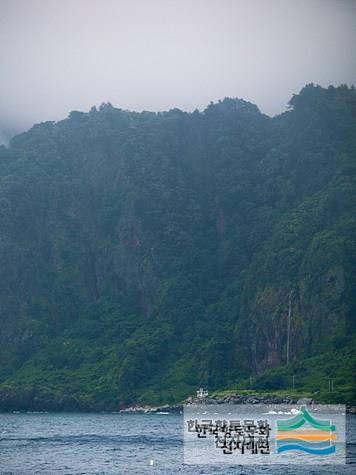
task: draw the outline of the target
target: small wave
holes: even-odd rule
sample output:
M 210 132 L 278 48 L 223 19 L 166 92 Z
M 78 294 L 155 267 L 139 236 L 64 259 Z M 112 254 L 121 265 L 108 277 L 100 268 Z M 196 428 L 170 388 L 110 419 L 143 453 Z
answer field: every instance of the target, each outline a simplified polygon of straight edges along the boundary
M 39 437 L 1 437 L 0 442 L 22 442 L 35 443 L 39 442 L 58 443 L 68 444 L 77 443 L 81 444 L 93 442 L 106 443 L 143 444 L 150 444 L 148 445 L 156 444 L 173 443 L 177 445 L 182 444 L 182 440 L 178 437 L 174 436 L 160 436 L 162 437 L 143 435 L 124 435 L 122 434 L 114 435 L 82 434 L 78 435 L 67 435 L 61 436 Z

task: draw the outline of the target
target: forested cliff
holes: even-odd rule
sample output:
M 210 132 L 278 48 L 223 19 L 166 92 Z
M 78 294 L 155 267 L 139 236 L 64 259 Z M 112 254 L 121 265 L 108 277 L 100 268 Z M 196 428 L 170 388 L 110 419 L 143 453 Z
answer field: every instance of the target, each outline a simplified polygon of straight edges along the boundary
M 29 131 L 13 138 L 9 147 L 0 147 L 0 377 L 2 404 L 22 392 L 30 398 L 44 396 L 54 401 L 67 399 L 113 407 L 138 401 L 173 402 L 187 396 L 199 385 L 215 388 L 231 387 L 249 375 L 352 345 L 356 307 L 356 203 L 355 199 L 356 131 L 356 94 L 354 88 L 308 85 L 290 100 L 288 111 L 273 118 L 261 114 L 255 105 L 240 99 L 225 99 L 209 106 L 202 112 L 187 113 L 177 109 L 161 113 L 124 111 L 105 104 L 86 113 L 73 111 L 67 120 L 37 124 Z

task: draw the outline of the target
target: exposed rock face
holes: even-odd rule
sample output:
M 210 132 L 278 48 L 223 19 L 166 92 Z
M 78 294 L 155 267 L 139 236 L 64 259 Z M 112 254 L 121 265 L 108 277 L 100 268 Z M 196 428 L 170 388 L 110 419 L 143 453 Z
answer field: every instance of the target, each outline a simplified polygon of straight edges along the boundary
M 292 404 L 296 402 L 295 400 L 289 397 L 262 396 L 252 395 L 244 395 L 235 394 L 237 395 L 219 396 L 205 398 L 203 401 L 195 398 L 191 400 L 190 404 L 254 404 Z

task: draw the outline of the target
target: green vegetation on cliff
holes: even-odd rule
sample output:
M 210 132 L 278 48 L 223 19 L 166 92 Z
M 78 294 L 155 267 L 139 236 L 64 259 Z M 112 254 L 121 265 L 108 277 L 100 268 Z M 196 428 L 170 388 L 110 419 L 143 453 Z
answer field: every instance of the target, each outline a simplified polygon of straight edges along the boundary
M 349 361 L 354 360 L 354 345 L 356 298 L 356 202 L 355 198 L 356 96 L 354 88 L 309 86 L 293 97 L 288 111 L 272 119 L 260 113 L 257 106 L 239 99 L 227 99 L 210 105 L 202 112 L 187 113 L 176 109 L 161 113 L 123 111 L 106 104 L 87 113 L 73 111 L 65 121 L 40 123 L 0 150 L 0 408 L 31 407 L 36 398 L 49 407 L 118 407 L 119 403 L 179 401 L 201 385 L 214 389 L 245 386 L 251 375 L 261 389 L 285 389 L 280 381 L 301 370 L 299 383 L 306 391 L 320 391 L 312 381 L 313 369 L 337 362 L 326 376 L 339 378 L 340 399 L 347 401 L 354 399 Z

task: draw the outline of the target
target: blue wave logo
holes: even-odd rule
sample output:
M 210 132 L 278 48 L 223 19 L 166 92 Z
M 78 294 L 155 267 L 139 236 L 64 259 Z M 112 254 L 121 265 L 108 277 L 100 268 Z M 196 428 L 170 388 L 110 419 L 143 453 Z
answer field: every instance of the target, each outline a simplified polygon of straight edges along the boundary
M 332 424 L 330 420 L 323 420 L 314 418 L 308 411 L 306 407 L 302 407 L 300 412 L 297 416 L 287 419 L 277 421 L 277 453 L 281 453 L 290 450 L 297 450 L 316 455 L 326 455 L 335 453 L 336 449 L 335 440 L 336 442 L 336 427 Z

